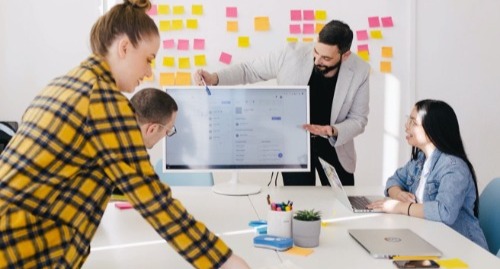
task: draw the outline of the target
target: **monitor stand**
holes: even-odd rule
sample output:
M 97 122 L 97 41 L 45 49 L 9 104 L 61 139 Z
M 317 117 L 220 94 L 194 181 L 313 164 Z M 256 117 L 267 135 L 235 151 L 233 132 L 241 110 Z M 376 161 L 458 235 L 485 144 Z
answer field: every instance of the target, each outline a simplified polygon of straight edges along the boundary
M 223 195 L 238 196 L 242 196 L 256 194 L 261 191 L 261 187 L 257 185 L 253 184 L 243 184 L 238 182 L 238 172 L 233 170 L 230 181 L 225 183 L 216 184 L 211 188 L 215 193 Z

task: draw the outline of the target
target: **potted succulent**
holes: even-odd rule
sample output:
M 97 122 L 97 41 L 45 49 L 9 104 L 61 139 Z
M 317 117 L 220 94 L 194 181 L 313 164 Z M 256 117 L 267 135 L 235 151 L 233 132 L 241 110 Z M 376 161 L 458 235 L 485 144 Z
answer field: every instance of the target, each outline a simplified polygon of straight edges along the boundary
M 315 247 L 319 245 L 319 238 L 321 226 L 321 212 L 313 209 L 308 210 L 299 210 L 295 212 L 292 222 L 292 234 L 294 243 L 296 246 L 308 248 Z

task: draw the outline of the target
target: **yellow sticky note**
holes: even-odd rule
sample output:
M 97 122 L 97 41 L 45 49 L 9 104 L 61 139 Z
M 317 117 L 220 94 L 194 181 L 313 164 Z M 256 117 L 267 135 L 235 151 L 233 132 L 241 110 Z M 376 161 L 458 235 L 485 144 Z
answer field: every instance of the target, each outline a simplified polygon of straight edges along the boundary
M 160 86 L 172 85 L 175 85 L 175 74 L 173 73 L 160 73 L 160 82 L 159 80 Z
M 192 15 L 203 15 L 203 5 L 197 5 L 193 4 L 192 7 Z
M 392 47 L 385 47 L 385 46 L 381 48 L 382 57 L 392 58 L 393 56 L 393 52 Z
M 156 66 L 156 59 L 153 59 L 151 62 L 151 67 L 154 69 Z
M 184 6 L 173 6 L 173 14 L 176 15 L 183 15 L 184 13 Z
M 187 19 L 186 22 L 186 28 L 191 29 L 197 29 L 198 27 L 198 20 L 196 19 Z
M 228 32 L 238 32 L 238 21 L 227 21 L 227 26 L 226 28 Z
M 205 55 L 196 55 L 195 54 L 194 59 L 195 66 L 206 66 L 206 59 Z
M 313 251 L 313 249 L 311 248 L 303 248 L 295 246 L 284 252 L 288 254 L 303 256 L 307 256 L 310 255 Z
M 312 38 L 303 38 L 302 41 L 308 43 L 312 42 L 315 40 Z
M 381 30 L 373 30 L 371 31 L 370 32 L 370 37 L 374 39 L 382 39 L 383 37 Z
M 392 66 L 391 62 L 385 61 L 381 61 L 380 64 L 380 71 L 384 73 L 391 73 L 392 71 Z
M 294 37 L 287 37 L 286 41 L 290 43 L 294 43 L 298 42 L 298 38 Z
M 170 9 L 169 5 L 161 4 L 159 4 L 157 9 L 158 11 L 158 15 L 166 15 L 170 14 Z
M 359 51 L 358 54 L 359 57 L 365 61 L 369 61 L 369 52 L 367 51 Z
M 239 37 L 238 38 L 238 47 L 249 47 L 250 45 L 250 40 L 248 36 L 241 36 Z
M 316 10 L 315 12 L 315 16 L 316 20 L 326 20 L 327 18 L 327 14 L 326 10 Z
M 171 30 L 171 22 L 168 20 L 161 20 L 159 24 L 160 24 L 159 27 L 160 29 L 158 30 L 163 31 L 167 31 Z
M 255 31 L 269 31 L 270 27 L 269 17 L 255 17 L 254 20 L 254 25 Z
M 323 23 L 316 23 L 315 29 L 315 33 L 318 33 L 323 29 L 324 25 Z
M 187 72 L 177 72 L 175 81 L 175 85 L 178 85 L 187 86 L 191 85 L 191 73 Z
M 461 259 L 457 258 L 453 258 L 449 259 L 445 259 L 435 260 L 440 266 L 440 267 L 449 269 L 462 268 L 469 268 L 468 264 L 462 261 Z
M 190 62 L 189 57 L 179 57 L 178 60 L 178 64 L 179 68 L 184 69 L 189 69 L 190 67 Z
M 168 67 L 175 67 L 175 58 L 173 57 L 163 57 L 163 66 Z
M 175 30 L 182 30 L 184 28 L 183 21 L 182 19 L 174 19 L 176 20 L 172 20 L 172 29 Z

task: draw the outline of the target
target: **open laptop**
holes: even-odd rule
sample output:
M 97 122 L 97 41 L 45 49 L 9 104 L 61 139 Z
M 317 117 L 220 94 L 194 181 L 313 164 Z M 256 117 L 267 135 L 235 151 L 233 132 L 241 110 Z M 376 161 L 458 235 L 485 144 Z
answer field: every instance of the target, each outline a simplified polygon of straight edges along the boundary
M 442 256 L 442 254 L 439 250 L 412 231 L 408 229 L 349 229 L 348 232 L 360 245 L 368 251 L 370 255 L 376 258 L 394 258 L 398 256 L 406 256 L 429 257 L 429 258 Z
M 318 158 L 326 175 L 337 199 L 348 208 L 351 209 L 355 213 L 379 212 L 377 211 L 366 208 L 367 205 L 373 201 L 385 198 L 381 196 L 348 196 L 344 189 L 336 171 L 334 167 L 330 164 L 321 158 Z

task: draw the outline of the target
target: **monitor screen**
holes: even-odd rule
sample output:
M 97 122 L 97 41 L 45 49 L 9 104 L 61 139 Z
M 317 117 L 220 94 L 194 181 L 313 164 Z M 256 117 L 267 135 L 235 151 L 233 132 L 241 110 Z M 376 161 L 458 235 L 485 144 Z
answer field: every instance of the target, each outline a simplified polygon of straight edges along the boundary
M 309 171 L 309 135 L 301 126 L 309 122 L 308 95 L 308 86 L 290 86 L 286 87 L 278 86 L 259 87 L 255 86 L 218 86 L 209 88 L 210 96 L 204 87 L 193 87 L 167 88 L 167 92 L 175 99 L 179 107 L 175 124 L 177 130 L 177 134 L 165 140 L 165 169 L 170 170 L 221 170 L 225 169 L 246 170 L 290 171 Z

